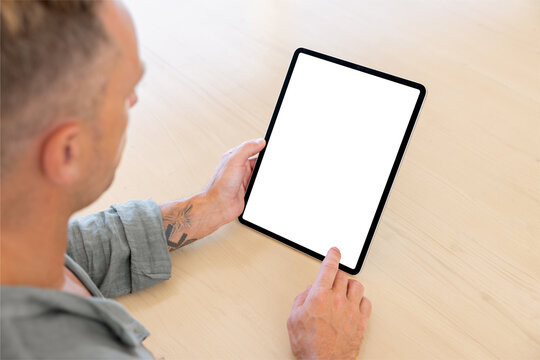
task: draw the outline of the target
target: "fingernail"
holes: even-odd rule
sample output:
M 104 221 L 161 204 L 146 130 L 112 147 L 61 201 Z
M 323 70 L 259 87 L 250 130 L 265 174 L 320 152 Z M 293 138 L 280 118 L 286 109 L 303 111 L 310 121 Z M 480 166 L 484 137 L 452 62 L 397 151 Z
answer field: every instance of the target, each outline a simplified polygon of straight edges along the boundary
M 259 138 L 257 141 L 257 143 L 261 144 L 266 140 L 263 138 Z

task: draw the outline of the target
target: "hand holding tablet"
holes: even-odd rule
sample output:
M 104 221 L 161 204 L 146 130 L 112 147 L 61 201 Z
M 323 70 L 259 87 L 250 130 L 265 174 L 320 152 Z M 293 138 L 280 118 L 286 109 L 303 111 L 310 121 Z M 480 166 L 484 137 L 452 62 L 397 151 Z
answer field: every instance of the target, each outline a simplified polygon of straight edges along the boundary
M 425 95 L 425 88 L 420 84 L 302 48 L 295 52 L 266 135 L 267 145 L 259 155 L 245 197 L 245 207 L 240 222 L 320 260 L 332 246 L 339 247 L 342 255 L 340 269 L 352 274 L 359 272 L 373 236 Z

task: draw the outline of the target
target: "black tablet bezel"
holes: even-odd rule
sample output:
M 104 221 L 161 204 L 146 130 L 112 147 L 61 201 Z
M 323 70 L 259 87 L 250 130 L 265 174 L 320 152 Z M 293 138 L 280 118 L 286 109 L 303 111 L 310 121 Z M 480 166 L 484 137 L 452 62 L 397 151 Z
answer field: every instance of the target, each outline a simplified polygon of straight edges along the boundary
M 362 266 L 374 235 L 400 164 L 406 149 L 407 144 L 412 132 L 426 93 L 425 87 L 418 83 L 343 60 L 327 55 L 303 48 L 298 48 L 294 54 L 283 85 L 265 137 L 267 144 L 269 143 L 271 134 L 276 120 L 298 57 L 301 53 L 312 56 L 372 75 L 402 84 L 419 90 L 420 92 L 393 165 L 366 238 L 360 255 L 355 268 L 350 268 L 342 264 L 338 265 L 340 269 L 350 274 L 354 275 L 358 274 Z M 250 222 L 243 218 L 244 211 L 239 217 L 240 223 L 256 230 L 293 248 L 320 260 L 324 260 L 324 256 L 279 235 Z M 259 168 L 265 153 L 266 146 L 259 154 L 252 176 L 245 195 L 245 204 L 247 205 L 252 188 L 256 179 Z

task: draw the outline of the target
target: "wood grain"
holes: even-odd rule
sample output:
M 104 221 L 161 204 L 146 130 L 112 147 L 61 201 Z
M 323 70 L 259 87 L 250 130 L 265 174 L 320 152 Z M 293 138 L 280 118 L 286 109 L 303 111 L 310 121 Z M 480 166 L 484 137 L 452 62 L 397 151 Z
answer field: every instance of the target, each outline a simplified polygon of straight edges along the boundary
M 127 1 L 135 20 L 147 73 L 139 89 L 140 103 L 133 109 L 125 154 L 114 184 L 97 202 L 79 214 L 84 214 L 135 198 L 151 197 L 159 202 L 182 198 L 203 189 L 223 152 L 247 139 L 264 136 L 291 57 L 296 47 L 305 47 L 423 83 L 429 92 L 363 269 L 358 276 L 375 308 L 359 358 L 371 359 L 540 359 L 540 2 L 532 0 L 424 1 L 229 0 L 225 2 L 204 0 Z M 320 263 L 242 226 L 236 220 L 212 235 L 172 254 L 173 279 L 137 294 L 119 299 L 152 333 L 145 343 L 158 359 L 267 359 L 291 357 L 285 324 L 294 296 L 314 280 Z

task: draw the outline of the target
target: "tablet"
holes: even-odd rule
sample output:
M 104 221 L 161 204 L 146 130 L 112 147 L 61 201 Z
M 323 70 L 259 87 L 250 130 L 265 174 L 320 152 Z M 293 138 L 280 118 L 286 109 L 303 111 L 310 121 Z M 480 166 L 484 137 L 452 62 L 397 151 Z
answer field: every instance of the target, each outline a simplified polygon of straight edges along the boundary
M 426 93 L 425 87 L 420 84 L 300 47 L 294 54 L 265 137 L 267 145 L 259 155 L 245 197 L 245 208 L 238 220 L 243 224 L 321 261 L 332 246 L 339 247 L 341 256 L 340 270 L 356 275 L 360 270 L 371 242 Z

